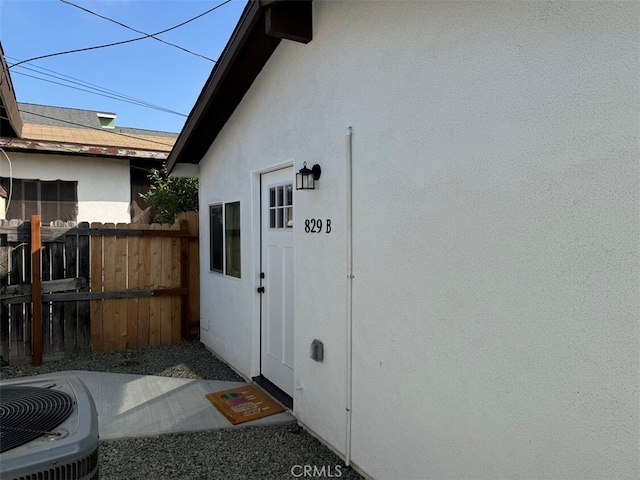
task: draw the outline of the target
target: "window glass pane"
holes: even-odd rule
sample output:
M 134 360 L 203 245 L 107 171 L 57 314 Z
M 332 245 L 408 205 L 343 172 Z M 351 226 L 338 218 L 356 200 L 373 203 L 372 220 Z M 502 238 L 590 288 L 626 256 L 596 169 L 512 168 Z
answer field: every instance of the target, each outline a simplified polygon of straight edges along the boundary
M 241 259 L 240 216 L 240 202 L 234 202 L 225 204 L 225 231 L 226 253 L 226 274 L 237 278 L 241 278 Z
M 285 210 L 286 216 L 286 228 L 293 228 L 293 208 L 288 206 Z
M 283 228 L 283 208 L 278 208 L 277 211 L 277 228 Z
M 276 228 L 276 211 L 275 209 L 271 209 L 270 212 L 270 228 Z
M 58 216 L 60 220 L 67 221 L 77 221 L 78 208 L 77 191 L 77 182 L 73 181 L 63 181 L 57 180 L 58 188 Z
M 277 199 L 277 204 L 278 206 L 282 206 L 284 203 L 284 189 L 281 185 L 280 187 L 277 187 L 278 192 Z
M 223 230 L 222 205 L 210 206 L 210 270 L 222 273 L 223 271 Z
M 286 201 L 285 205 L 293 205 L 293 189 L 291 184 L 290 184 L 286 186 Z
M 275 207 L 276 205 L 276 189 L 274 188 L 270 188 L 270 207 Z
M 58 204 L 58 187 L 57 182 L 43 181 L 41 184 L 41 207 L 40 212 L 42 224 L 48 224 L 53 221 L 59 219 Z
M 38 185 L 36 181 L 24 181 L 24 209 L 23 213 L 24 217 L 23 220 L 30 219 L 31 215 L 39 214 L 38 209 Z

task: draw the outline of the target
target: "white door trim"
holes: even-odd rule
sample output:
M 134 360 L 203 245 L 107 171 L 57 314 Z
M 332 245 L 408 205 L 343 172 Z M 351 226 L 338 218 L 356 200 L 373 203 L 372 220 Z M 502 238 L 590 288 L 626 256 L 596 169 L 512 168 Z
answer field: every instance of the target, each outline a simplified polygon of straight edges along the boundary
M 261 309 L 260 294 L 257 293 L 257 289 L 260 285 L 261 249 L 261 175 L 286 168 L 293 168 L 294 164 L 292 161 L 273 165 L 262 169 L 251 172 L 252 194 L 252 238 L 254 239 L 253 252 L 253 272 L 254 281 L 253 315 L 251 349 L 252 353 L 251 364 L 251 377 L 255 377 L 261 374 L 260 368 L 261 362 Z M 294 205 L 295 203 L 295 188 L 294 190 Z

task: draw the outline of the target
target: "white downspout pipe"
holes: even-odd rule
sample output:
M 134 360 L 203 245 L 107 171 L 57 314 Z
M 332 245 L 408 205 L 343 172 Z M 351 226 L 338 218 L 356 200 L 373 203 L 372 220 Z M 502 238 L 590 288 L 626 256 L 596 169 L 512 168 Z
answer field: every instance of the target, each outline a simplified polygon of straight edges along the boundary
M 352 145 L 352 127 L 348 127 L 346 132 L 347 140 L 347 161 L 348 165 L 347 182 L 347 240 L 348 244 L 347 249 L 347 278 L 348 282 L 347 293 L 347 384 L 346 411 L 346 436 L 345 459 L 345 465 L 350 467 L 351 455 L 352 397 L 352 313 L 353 302 L 352 300 L 353 288 L 353 241 L 352 218 L 352 162 L 353 158 Z

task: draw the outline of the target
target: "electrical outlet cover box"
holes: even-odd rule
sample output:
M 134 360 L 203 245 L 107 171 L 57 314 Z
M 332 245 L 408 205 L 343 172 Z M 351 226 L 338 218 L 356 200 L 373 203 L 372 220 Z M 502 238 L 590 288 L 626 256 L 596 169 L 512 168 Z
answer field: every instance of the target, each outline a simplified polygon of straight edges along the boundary
M 323 362 L 324 356 L 324 345 L 320 340 L 314 339 L 311 345 L 311 353 L 310 355 L 312 359 L 318 362 Z

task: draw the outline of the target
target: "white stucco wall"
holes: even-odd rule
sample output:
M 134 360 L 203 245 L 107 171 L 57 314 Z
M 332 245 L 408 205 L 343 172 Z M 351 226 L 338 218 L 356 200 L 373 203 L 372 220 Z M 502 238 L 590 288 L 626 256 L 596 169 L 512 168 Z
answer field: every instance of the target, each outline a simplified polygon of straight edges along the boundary
M 639 478 L 639 239 L 640 13 L 638 2 L 315 2 L 313 41 L 307 45 L 283 41 L 201 163 L 202 301 L 202 341 L 248 377 L 260 372 L 256 359 L 258 309 L 254 172 L 288 162 L 323 166 L 319 189 L 295 194 L 295 265 L 296 417 L 337 450 L 345 451 L 346 345 L 346 127 L 354 127 L 354 236 L 352 462 L 374 478 Z M 208 273 L 208 203 L 241 200 L 243 269 L 241 280 Z M 332 219 L 331 234 L 304 234 L 304 219 Z M 325 362 L 309 360 L 309 345 L 315 337 L 325 342 Z
M 62 155 L 8 152 L 11 161 L 13 177 L 21 179 L 58 180 L 78 181 L 78 222 L 129 223 L 131 219 L 129 208 L 131 196 L 129 161 L 91 157 L 78 157 Z M 0 176 L 9 177 L 9 166 L 3 155 L 0 159 Z

